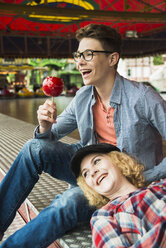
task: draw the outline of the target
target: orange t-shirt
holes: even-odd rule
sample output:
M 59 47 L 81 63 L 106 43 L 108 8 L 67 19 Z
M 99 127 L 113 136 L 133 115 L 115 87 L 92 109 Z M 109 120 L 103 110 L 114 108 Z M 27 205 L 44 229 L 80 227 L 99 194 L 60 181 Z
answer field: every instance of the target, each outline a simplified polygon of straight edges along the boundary
M 95 96 L 96 98 L 96 102 L 94 106 L 93 105 L 93 109 L 94 127 L 97 134 L 98 142 L 100 143 L 105 142 L 103 143 L 108 143 L 112 144 L 116 146 L 117 144 L 117 140 L 114 126 L 113 119 L 114 111 L 115 109 L 110 106 L 108 110 L 104 107 L 98 94 L 96 92 Z

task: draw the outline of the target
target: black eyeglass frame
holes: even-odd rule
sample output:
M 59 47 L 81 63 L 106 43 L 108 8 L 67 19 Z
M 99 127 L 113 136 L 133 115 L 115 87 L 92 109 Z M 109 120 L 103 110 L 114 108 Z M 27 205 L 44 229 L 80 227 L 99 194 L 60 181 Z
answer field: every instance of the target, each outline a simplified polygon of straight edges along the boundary
M 98 50 L 94 50 L 88 49 L 83 52 L 73 52 L 72 55 L 73 53 L 73 57 L 76 63 L 77 61 L 78 63 L 78 59 L 80 59 L 82 56 L 85 61 L 91 61 L 93 59 L 94 53 L 111 53 L 109 54 L 116 52 L 114 51 L 110 51 Z M 88 51 L 92 53 L 91 55 L 92 57 L 91 58 L 87 60 L 86 58 L 85 60 L 85 56 L 84 53 L 87 52 L 88 52 Z M 75 55 L 78 54 L 79 54 L 79 58 L 77 59 L 76 59 Z

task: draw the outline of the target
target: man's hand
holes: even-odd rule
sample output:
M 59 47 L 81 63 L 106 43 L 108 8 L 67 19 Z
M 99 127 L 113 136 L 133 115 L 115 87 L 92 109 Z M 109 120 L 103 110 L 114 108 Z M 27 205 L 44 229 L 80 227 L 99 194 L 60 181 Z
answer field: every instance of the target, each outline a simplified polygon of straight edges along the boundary
M 37 113 L 37 118 L 40 126 L 39 129 L 40 133 L 43 133 L 51 129 L 53 123 L 56 123 L 57 113 L 56 104 L 54 103 L 49 99 L 47 100 L 46 100 L 44 104 L 39 106 Z

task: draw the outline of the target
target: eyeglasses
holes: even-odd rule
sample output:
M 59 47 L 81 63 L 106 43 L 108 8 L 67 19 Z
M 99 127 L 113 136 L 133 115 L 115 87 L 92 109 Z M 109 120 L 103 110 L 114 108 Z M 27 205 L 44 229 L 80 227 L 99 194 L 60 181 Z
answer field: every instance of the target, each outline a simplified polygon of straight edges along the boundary
M 73 53 L 73 57 L 76 62 L 78 62 L 78 61 L 81 57 L 82 56 L 85 61 L 91 61 L 93 59 L 94 53 L 114 53 L 111 51 L 107 51 L 93 50 L 88 49 L 86 50 L 85 51 L 80 53 L 81 52 L 75 52 Z

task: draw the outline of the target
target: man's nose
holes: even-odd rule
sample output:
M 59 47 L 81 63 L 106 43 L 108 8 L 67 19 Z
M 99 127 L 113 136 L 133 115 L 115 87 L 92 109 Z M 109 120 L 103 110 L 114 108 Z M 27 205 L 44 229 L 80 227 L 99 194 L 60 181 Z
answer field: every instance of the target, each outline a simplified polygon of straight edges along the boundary
M 79 69 L 79 66 L 86 64 L 86 62 L 82 56 L 78 59 L 76 66 L 77 69 Z

